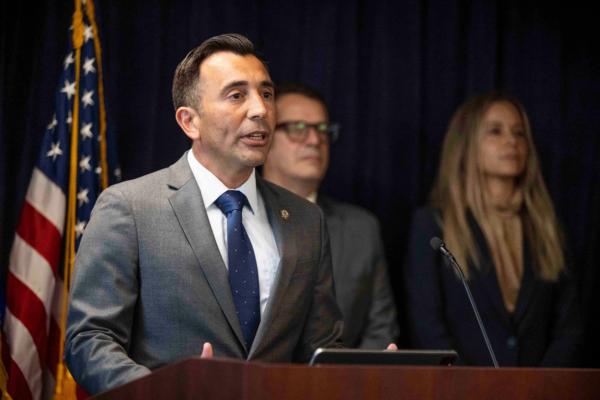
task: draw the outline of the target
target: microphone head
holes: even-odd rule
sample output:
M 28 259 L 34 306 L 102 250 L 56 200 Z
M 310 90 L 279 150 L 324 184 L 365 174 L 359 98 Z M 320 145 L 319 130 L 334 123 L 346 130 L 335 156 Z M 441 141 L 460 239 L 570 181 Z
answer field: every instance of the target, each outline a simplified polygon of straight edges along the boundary
M 443 241 L 439 238 L 434 236 L 434 237 L 431 238 L 430 243 L 431 247 L 435 250 L 438 251 L 443 245 Z

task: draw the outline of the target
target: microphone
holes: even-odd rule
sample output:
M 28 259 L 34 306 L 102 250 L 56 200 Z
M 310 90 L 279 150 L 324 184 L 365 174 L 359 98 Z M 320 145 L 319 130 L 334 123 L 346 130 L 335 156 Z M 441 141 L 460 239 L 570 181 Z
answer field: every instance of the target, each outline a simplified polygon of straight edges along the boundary
M 466 281 L 466 279 L 462 270 L 454 257 L 446 247 L 443 241 L 439 238 L 434 236 L 430 239 L 430 244 L 433 249 L 441 252 L 444 257 L 448 260 L 460 278 L 463 285 L 479 326 L 479 328 L 484 339 L 490 357 L 495 368 L 500 368 L 497 361 L 486 331 L 471 293 Z

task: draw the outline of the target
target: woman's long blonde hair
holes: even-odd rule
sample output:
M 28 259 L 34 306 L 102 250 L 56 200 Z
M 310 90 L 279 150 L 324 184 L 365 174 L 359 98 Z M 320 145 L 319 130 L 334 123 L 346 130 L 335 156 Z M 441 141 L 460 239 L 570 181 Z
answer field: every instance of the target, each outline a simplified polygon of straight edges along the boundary
M 528 240 L 536 274 L 544 280 L 556 280 L 564 267 L 564 253 L 562 235 L 550 197 L 542 177 L 537 153 L 533 142 L 529 120 L 523 107 L 518 100 L 497 92 L 489 92 L 470 99 L 461 105 L 451 119 L 444 141 L 438 175 L 430 196 L 430 205 L 441 210 L 443 222 L 443 236 L 448 248 L 452 251 L 467 277 L 469 276 L 469 265 L 480 268 L 480 255 L 467 219 L 469 210 L 480 226 L 484 225 L 481 220 L 485 216 L 484 177 L 479 164 L 479 145 L 482 122 L 485 114 L 492 104 L 499 102 L 509 102 L 517 109 L 521 117 L 528 148 L 525 170 L 517 181 L 518 189 L 522 191 L 523 203 L 521 214 L 523 225 L 524 237 Z

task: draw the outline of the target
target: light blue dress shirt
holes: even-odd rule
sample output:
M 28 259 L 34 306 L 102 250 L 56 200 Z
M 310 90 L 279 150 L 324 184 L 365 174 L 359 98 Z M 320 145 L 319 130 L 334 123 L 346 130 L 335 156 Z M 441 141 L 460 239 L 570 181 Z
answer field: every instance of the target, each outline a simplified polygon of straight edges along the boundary
M 226 191 L 231 189 L 241 191 L 247 198 L 251 209 L 244 207 L 242 214 L 242 222 L 252 244 L 255 255 L 259 278 L 260 303 L 261 315 L 264 313 L 280 262 L 280 256 L 277 246 L 268 218 L 264 202 L 260 193 L 257 189 L 255 170 L 253 170 L 249 178 L 238 188 L 229 188 L 224 184 L 211 172 L 198 161 L 190 150 L 187 156 L 188 162 L 202 195 L 207 214 L 216 242 L 225 265 L 228 266 L 227 238 L 227 218 L 213 202 Z

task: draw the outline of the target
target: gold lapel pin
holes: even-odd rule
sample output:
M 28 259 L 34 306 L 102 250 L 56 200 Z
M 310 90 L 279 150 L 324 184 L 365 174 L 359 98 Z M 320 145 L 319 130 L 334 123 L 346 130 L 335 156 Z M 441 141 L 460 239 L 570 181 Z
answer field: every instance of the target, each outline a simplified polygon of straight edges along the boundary
M 289 217 L 289 213 L 286 209 L 282 209 L 280 212 L 280 215 L 282 219 L 287 221 Z

